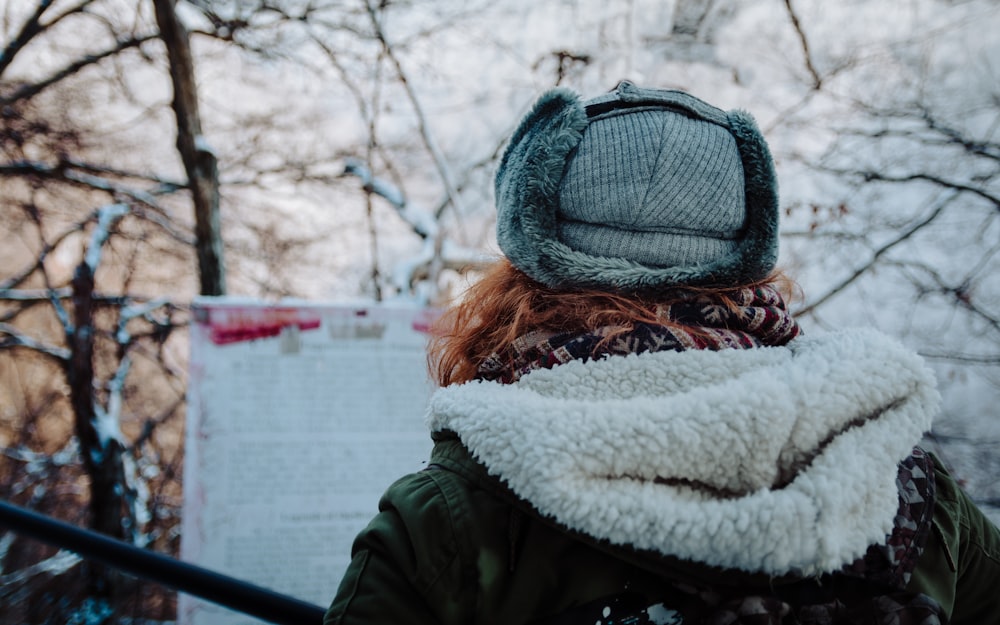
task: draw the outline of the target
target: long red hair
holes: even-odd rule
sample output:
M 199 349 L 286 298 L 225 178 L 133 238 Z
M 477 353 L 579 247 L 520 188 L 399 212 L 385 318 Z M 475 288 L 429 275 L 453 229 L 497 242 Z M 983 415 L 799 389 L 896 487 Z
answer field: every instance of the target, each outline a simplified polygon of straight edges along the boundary
M 692 287 L 668 290 L 657 296 L 633 296 L 591 289 L 562 290 L 551 288 L 534 281 L 504 258 L 490 266 L 481 279 L 468 289 L 461 301 L 449 308 L 432 326 L 432 337 L 428 350 L 428 364 L 432 378 L 441 386 L 466 382 L 475 378 L 479 365 L 493 353 L 500 353 L 516 339 L 534 331 L 565 332 L 582 332 L 608 326 L 619 326 L 622 332 L 629 332 L 637 323 L 664 324 L 659 308 L 695 294 L 713 294 L 719 302 L 731 308 L 737 306 L 728 295 L 734 291 L 734 287 Z M 793 282 L 781 272 L 775 272 L 759 282 L 748 286 L 769 285 L 778 290 L 786 299 L 792 296 L 796 288 Z

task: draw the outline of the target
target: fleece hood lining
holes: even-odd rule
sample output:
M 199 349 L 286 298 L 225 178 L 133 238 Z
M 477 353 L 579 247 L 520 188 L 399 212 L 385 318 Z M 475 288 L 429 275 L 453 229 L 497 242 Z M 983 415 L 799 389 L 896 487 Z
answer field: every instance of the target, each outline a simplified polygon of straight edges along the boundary
M 892 339 L 869 329 L 796 339 L 784 347 L 737 350 L 647 353 L 587 362 L 577 361 L 524 375 L 516 384 L 476 382 L 439 389 L 431 399 L 427 420 L 432 431 L 453 430 L 479 462 L 535 508 L 565 526 L 598 539 L 717 566 L 775 575 L 827 573 L 851 562 L 890 532 L 897 505 L 896 465 L 929 428 L 939 402 L 932 375 L 920 358 Z

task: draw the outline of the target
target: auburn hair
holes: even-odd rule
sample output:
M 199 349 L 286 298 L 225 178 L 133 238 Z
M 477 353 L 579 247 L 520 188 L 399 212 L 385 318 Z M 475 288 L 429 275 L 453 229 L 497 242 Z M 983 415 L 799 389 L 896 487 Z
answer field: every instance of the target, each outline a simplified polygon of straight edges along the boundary
M 535 331 L 562 332 L 582 332 L 608 326 L 618 326 L 621 334 L 631 330 L 639 323 L 669 325 L 659 313 L 661 307 L 698 294 L 711 294 L 721 303 L 732 309 L 737 306 L 730 296 L 739 287 L 771 285 L 787 299 L 797 291 L 794 282 L 778 270 L 757 283 L 736 287 L 688 287 L 671 289 L 651 296 L 629 295 L 593 289 L 554 289 L 533 280 L 504 258 L 489 267 L 481 279 L 469 287 L 460 301 L 449 308 L 432 325 L 428 356 L 428 366 L 432 378 L 442 387 L 475 379 L 479 365 L 494 353 L 501 353 L 519 337 Z M 614 339 L 614 333 L 601 343 Z

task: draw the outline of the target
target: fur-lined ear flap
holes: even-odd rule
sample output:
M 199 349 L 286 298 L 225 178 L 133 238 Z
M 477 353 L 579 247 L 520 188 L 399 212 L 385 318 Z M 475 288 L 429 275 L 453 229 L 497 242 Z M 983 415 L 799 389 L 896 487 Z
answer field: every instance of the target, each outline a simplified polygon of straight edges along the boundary
M 557 88 L 543 94 L 515 130 L 501 160 L 495 183 L 497 210 L 497 241 L 512 263 L 533 277 L 544 279 L 545 270 L 542 266 L 541 251 L 546 240 L 556 240 L 556 213 L 558 206 L 558 191 L 570 154 L 579 144 L 589 121 L 584 107 L 578 95 L 569 89 Z
M 747 217 L 746 228 L 740 248 L 741 266 L 738 270 L 743 279 L 751 281 L 764 278 L 776 265 L 778 254 L 779 203 L 777 179 L 773 159 L 767 144 L 752 115 L 746 111 L 734 110 L 727 113 L 731 132 L 736 140 L 744 169 Z

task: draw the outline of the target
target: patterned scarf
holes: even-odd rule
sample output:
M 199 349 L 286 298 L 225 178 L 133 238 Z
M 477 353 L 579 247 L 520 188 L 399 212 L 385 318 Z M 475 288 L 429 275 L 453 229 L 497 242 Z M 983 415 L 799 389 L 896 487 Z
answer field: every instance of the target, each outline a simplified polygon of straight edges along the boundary
M 511 383 L 532 370 L 552 367 L 574 360 L 598 359 L 609 356 L 648 352 L 700 349 L 719 350 L 729 348 L 747 348 L 784 345 L 800 333 L 800 328 L 787 310 L 781 295 L 771 286 L 738 289 L 726 294 L 735 303 L 731 308 L 712 295 L 704 294 L 688 295 L 671 304 L 659 306 L 656 313 L 662 324 L 637 323 L 630 329 L 619 326 L 605 326 L 589 332 L 557 332 L 535 331 L 518 338 L 505 350 L 493 354 L 478 367 L 477 379 Z

